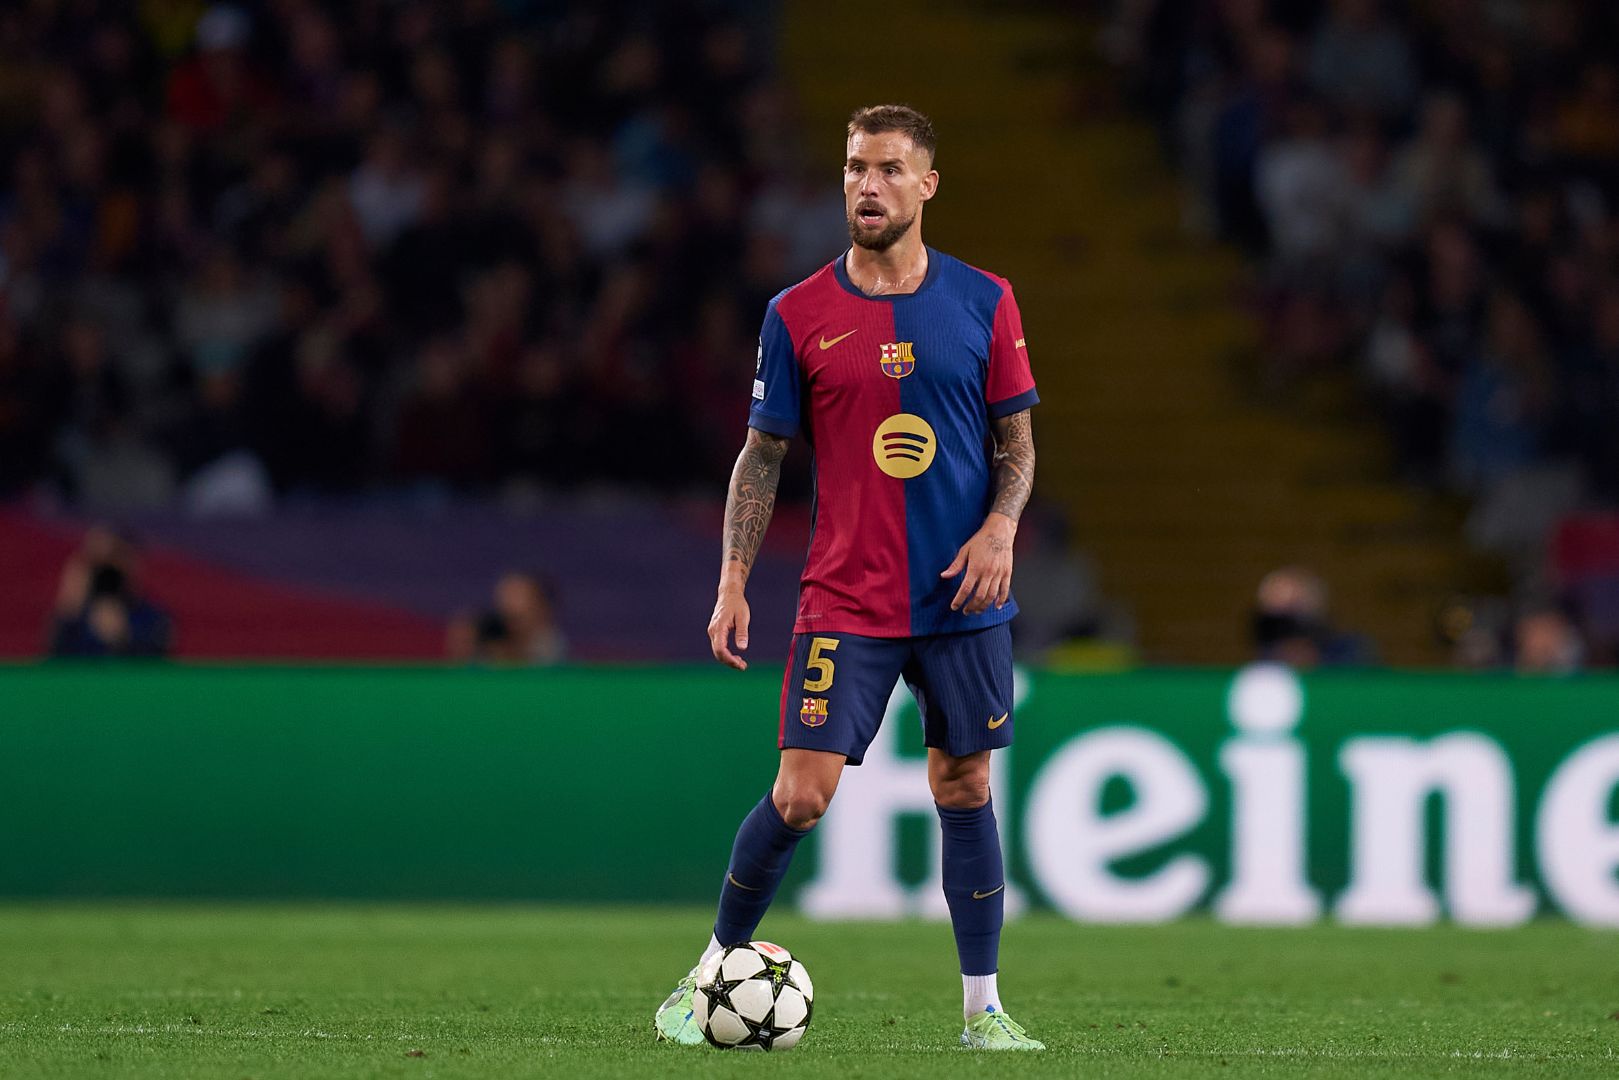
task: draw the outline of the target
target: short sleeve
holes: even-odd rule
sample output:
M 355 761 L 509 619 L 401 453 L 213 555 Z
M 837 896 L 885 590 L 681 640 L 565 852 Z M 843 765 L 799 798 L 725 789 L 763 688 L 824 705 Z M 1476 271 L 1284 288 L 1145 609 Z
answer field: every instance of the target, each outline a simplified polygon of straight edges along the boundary
M 1010 286 L 1003 283 L 1003 291 L 995 313 L 991 339 L 985 398 L 990 416 L 994 418 L 1004 417 L 1031 407 L 1039 401 L 1026 349 L 1020 313 Z
M 790 334 L 773 301 L 768 308 L 761 330 L 748 426 L 788 439 L 798 434 L 800 418 L 800 369 Z

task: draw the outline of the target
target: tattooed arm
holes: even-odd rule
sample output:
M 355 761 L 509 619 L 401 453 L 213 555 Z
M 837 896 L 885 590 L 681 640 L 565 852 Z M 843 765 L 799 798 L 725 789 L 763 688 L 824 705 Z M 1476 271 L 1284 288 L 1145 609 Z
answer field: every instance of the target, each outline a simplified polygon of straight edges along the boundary
M 1016 523 L 1032 492 L 1035 458 L 1030 411 L 1026 409 L 993 421 L 995 449 L 992 459 L 994 499 L 991 512 L 1002 514 Z
M 1014 542 L 1018 520 L 1032 492 L 1035 460 L 1030 411 L 1024 410 L 992 421 L 995 447 L 992 458 L 992 504 L 983 526 L 959 550 L 952 564 L 940 575 L 948 579 L 965 572 L 951 606 L 972 615 L 986 611 L 991 604 L 1001 608 L 1010 597 Z
M 708 629 L 712 652 L 717 660 L 743 671 L 748 663 L 736 654 L 747 649 L 750 612 L 743 592 L 773 511 L 782 462 L 790 441 L 750 427 L 744 447 L 733 469 L 725 510 L 722 545 L 724 552 L 717 601 Z M 732 628 L 735 632 L 735 652 L 730 645 Z

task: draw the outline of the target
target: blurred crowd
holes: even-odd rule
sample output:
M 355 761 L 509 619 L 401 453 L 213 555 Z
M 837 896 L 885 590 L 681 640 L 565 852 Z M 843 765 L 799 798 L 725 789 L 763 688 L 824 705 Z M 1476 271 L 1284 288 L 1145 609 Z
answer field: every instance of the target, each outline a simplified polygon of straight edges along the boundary
M 1266 3 L 1262 0 L 1144 0 L 1128 4 L 1116 40 L 1195 190 L 1194 216 L 1263 258 L 1268 374 L 1281 386 L 1326 367 L 1353 368 L 1386 417 L 1402 468 L 1413 479 L 1483 497 L 1526 498 L 1524 476 L 1561 469 L 1556 501 L 1619 500 L 1619 7 L 1595 0 L 1439 0 L 1397 5 L 1375 0 Z
M 1612 666 L 1612 657 L 1594 656 L 1569 604 L 1542 596 L 1527 595 L 1515 601 L 1489 597 L 1454 596 L 1436 614 L 1435 633 L 1448 650 L 1453 667 L 1473 671 L 1510 670 L 1523 675 L 1560 676 L 1573 674 L 1597 663 Z M 1251 615 L 1250 643 L 1252 659 L 1286 664 L 1298 670 L 1375 667 L 1382 662 L 1371 639 L 1339 625 L 1332 614 L 1328 582 L 1308 567 L 1294 565 L 1277 568 L 1263 577 L 1258 587 Z
M 1414 483 L 1471 499 L 1470 540 L 1509 559 L 1525 595 L 1546 590 L 1547 536 L 1569 512 L 1619 505 L 1619 5 L 1593 0 L 1274 0 L 1124 0 L 1107 38 L 1188 181 L 1190 222 L 1250 251 L 1262 269 L 1255 298 L 1266 328 L 1263 372 L 1269 394 L 1284 401 L 1322 373 L 1351 373 L 1385 423 L 1401 474 Z
M 758 322 L 768 298 L 839 251 L 846 231 L 832 165 L 803 162 L 791 102 L 772 80 L 773 5 L 746 3 L 362 0 L 338 6 L 295 0 L 231 4 L 68 0 L 0 8 L 0 496 L 44 488 L 83 506 L 118 509 L 177 504 L 199 512 L 262 509 L 288 496 L 359 491 L 491 493 L 586 484 L 713 489 L 739 446 Z

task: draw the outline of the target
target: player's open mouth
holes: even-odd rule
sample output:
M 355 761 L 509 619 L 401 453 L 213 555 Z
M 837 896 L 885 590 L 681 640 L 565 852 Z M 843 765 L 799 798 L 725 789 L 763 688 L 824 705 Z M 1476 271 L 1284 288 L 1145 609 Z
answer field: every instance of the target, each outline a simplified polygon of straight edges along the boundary
M 886 215 L 880 208 L 872 207 L 859 207 L 856 213 L 857 219 L 865 224 L 874 225 L 882 221 Z

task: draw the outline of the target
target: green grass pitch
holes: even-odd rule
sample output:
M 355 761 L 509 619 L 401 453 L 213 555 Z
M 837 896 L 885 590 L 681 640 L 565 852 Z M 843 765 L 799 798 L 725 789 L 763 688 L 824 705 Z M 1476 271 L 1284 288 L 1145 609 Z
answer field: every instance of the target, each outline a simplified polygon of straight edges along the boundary
M 1619 935 L 1548 923 L 1510 931 L 1237 930 L 1198 920 L 1153 929 L 1080 926 L 1043 914 L 1011 925 L 1003 949 L 1003 993 L 1011 1012 L 1052 1048 L 1043 1055 L 982 1055 L 959 1050 L 959 984 L 947 925 L 824 925 L 773 914 L 760 931 L 804 957 L 818 989 L 813 1025 L 800 1048 L 770 1056 L 653 1045 L 650 1014 L 705 940 L 710 912 L 696 909 L 383 906 L 12 905 L 0 908 L 0 1076 L 39 1078 L 271 1078 L 736 1077 L 1224 1077 L 1613 1077 L 1619 1069 Z

